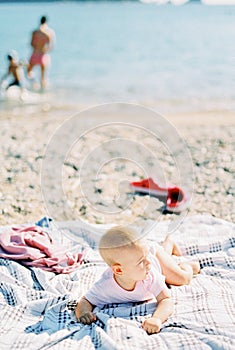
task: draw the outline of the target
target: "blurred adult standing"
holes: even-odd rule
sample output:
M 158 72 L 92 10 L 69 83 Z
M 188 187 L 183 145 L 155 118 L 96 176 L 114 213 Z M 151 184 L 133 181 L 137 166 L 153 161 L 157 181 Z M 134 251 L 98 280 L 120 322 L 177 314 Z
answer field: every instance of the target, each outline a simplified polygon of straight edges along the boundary
M 30 78 L 32 78 L 32 70 L 34 66 L 39 65 L 41 70 L 41 87 L 43 90 L 46 86 L 46 71 L 49 66 L 51 62 L 51 58 L 49 52 L 54 48 L 55 44 L 55 34 L 54 30 L 49 27 L 47 23 L 47 16 L 42 16 L 40 20 L 40 27 L 32 32 L 31 43 L 33 50 L 29 63 L 27 70 L 28 76 Z

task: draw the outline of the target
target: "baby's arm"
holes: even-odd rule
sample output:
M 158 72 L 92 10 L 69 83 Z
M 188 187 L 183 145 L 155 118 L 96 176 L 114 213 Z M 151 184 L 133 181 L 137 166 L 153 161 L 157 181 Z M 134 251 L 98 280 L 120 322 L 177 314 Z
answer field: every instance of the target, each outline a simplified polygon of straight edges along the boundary
M 96 315 L 92 312 L 94 307 L 85 297 L 82 297 L 78 302 L 76 306 L 75 313 L 76 316 L 78 320 L 78 322 L 80 322 L 84 324 L 90 324 L 95 321 L 96 321 Z
M 146 332 L 147 331 L 150 334 L 154 333 L 158 333 L 161 329 L 162 325 L 168 318 L 173 312 L 173 302 L 169 291 L 168 288 L 164 288 L 161 292 L 156 298 L 158 303 L 157 307 L 152 317 L 147 319 L 143 322 L 142 326 Z

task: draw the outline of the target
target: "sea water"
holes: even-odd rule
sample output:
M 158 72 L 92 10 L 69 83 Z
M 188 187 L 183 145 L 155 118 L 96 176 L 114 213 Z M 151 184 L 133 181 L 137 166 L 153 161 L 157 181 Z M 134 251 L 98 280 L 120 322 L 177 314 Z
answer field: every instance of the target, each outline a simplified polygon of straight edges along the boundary
M 52 62 L 49 73 L 50 85 L 48 91 L 41 95 L 48 97 L 52 106 L 86 106 L 117 101 L 136 103 L 156 108 L 161 112 L 235 110 L 235 6 L 205 6 L 194 1 L 182 6 L 147 4 L 139 2 L 65 1 L 67 2 L 37 3 L 0 3 L 0 75 L 2 76 L 7 68 L 6 54 L 11 48 L 18 51 L 20 59 L 29 60 L 31 50 L 30 46 L 31 32 L 38 26 L 41 15 L 48 15 L 49 25 L 56 31 L 56 46 L 51 54 Z M 36 75 L 40 72 L 36 68 Z M 1 106 L 5 106 L 1 100 Z

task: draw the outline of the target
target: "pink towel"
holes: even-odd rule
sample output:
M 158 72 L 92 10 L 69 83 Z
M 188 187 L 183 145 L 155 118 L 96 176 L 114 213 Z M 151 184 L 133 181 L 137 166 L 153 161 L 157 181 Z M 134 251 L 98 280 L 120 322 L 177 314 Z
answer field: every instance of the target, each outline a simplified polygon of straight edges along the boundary
M 82 254 L 73 254 L 67 253 L 62 245 L 53 242 L 49 235 L 39 227 L 35 226 L 29 227 L 13 227 L 0 234 L 0 257 L 20 261 L 23 265 L 35 267 L 39 267 L 45 270 L 57 273 L 69 273 L 75 270 L 81 263 Z

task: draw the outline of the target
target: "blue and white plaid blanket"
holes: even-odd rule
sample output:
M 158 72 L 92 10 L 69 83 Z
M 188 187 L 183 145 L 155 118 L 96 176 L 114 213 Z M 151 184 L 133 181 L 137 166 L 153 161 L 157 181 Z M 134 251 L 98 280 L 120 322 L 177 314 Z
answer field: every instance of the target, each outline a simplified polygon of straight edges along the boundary
M 14 261 L 0 258 L 0 282 L 1 286 L 0 301 L 0 346 L 1 350 L 25 349 L 29 350 L 60 349 L 77 349 L 81 350 L 100 349 L 114 350 L 159 349 L 196 349 L 235 349 L 235 320 L 234 316 L 235 266 L 235 224 L 207 216 L 194 216 L 187 218 L 174 234 L 175 239 L 180 242 L 185 255 L 190 255 L 199 259 L 202 269 L 200 274 L 192 279 L 191 285 L 179 287 L 172 287 L 172 295 L 175 305 L 175 311 L 165 324 L 160 333 L 149 336 L 141 327 L 142 320 L 153 312 L 156 303 L 114 304 L 109 305 L 101 309 L 95 309 L 99 320 L 91 325 L 82 325 L 76 322 L 74 312 L 69 310 L 68 303 L 83 294 L 98 278 L 106 267 L 96 250 L 96 235 L 81 228 L 75 222 L 59 223 L 55 226 L 51 225 L 47 230 L 54 238 L 58 239 L 70 250 L 85 251 L 85 263 L 80 266 L 78 270 L 68 275 L 59 274 L 44 271 L 38 268 L 27 268 Z M 159 241 L 163 237 L 166 230 L 166 223 L 162 222 L 149 237 L 150 242 Z M 76 243 L 67 238 L 76 231 L 78 239 Z M 1 227 L 0 234 L 5 229 Z M 61 229 L 66 235 L 61 235 Z

